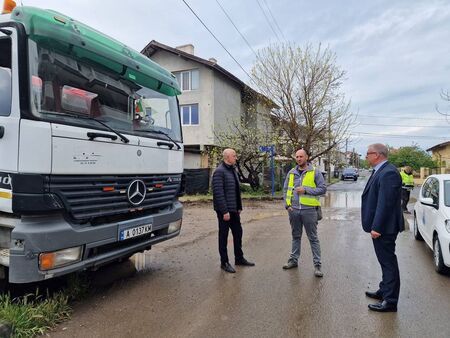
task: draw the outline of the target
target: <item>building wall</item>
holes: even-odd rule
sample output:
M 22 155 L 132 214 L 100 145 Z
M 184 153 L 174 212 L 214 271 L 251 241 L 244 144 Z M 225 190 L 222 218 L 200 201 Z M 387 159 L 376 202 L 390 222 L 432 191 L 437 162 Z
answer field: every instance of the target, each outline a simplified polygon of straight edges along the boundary
M 201 154 L 198 154 L 185 152 L 184 155 L 184 168 L 187 169 L 194 169 L 201 168 L 202 166 L 202 158 Z
M 215 97 L 214 92 L 214 72 L 203 65 L 165 51 L 157 51 L 151 58 L 163 67 L 173 72 L 196 69 L 199 69 L 199 89 L 190 91 L 185 91 L 178 97 L 180 105 L 192 104 L 199 103 L 199 125 L 182 125 L 184 145 L 204 145 L 213 144 L 214 138 L 214 101 Z
M 234 120 L 239 120 L 242 112 L 241 95 L 241 91 L 238 85 L 224 77 L 221 73 L 216 72 L 214 79 L 214 126 L 217 131 L 226 131 L 229 127 L 229 123 Z
M 440 162 L 442 163 L 442 167 L 449 167 L 450 169 L 450 145 L 447 145 L 449 146 L 439 148 L 435 150 L 432 150 L 432 156 L 433 160 L 437 161 L 439 165 L 439 161 Z M 443 163 L 441 162 L 445 162 L 445 164 Z

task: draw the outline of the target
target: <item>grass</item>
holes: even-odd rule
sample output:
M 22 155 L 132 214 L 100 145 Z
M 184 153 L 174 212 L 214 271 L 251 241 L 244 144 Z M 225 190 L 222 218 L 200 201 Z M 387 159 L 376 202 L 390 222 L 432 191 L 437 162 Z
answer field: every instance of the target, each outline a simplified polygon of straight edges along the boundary
M 40 294 L 38 289 L 34 294 L 29 294 L 14 298 L 8 293 L 0 294 L 0 322 L 11 324 L 13 331 L 12 337 L 32 337 L 45 334 L 49 330 L 70 317 L 72 310 L 70 302 L 84 298 L 89 292 L 89 288 L 87 278 L 79 275 L 72 275 L 67 277 L 65 289 L 51 294 L 48 290 L 46 295 Z
M 48 330 L 56 326 L 57 324 L 70 317 L 71 308 L 68 303 L 68 297 L 62 292 L 46 297 L 37 294 L 31 294 L 12 299 L 9 294 L 0 295 L 0 318 L 10 324 L 13 329 L 13 337 L 32 337 L 43 334 Z

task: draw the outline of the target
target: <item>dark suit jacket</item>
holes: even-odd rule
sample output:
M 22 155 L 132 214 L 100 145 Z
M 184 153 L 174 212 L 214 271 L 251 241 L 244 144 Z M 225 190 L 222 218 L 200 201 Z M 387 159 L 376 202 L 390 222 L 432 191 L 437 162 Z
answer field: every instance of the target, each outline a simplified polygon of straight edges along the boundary
M 403 215 L 401 207 L 401 196 L 402 182 L 401 177 L 396 167 L 390 163 L 386 161 L 369 180 L 362 195 L 361 215 L 362 221 L 362 226 L 365 232 L 369 232 L 372 230 L 382 234 L 396 234 L 404 230 L 404 224 Z

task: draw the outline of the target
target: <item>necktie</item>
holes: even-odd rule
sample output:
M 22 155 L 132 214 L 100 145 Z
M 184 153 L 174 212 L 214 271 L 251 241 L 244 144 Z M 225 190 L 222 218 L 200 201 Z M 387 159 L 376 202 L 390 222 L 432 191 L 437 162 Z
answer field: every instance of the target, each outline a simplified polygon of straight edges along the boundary
M 372 178 L 375 172 L 375 170 L 372 170 L 371 176 L 369 178 L 366 185 L 367 187 Z

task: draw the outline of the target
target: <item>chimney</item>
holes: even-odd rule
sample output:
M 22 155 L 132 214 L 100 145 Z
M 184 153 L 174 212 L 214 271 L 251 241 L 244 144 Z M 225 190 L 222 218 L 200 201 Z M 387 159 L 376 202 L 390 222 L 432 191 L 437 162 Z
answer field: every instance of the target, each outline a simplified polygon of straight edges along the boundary
M 194 45 L 190 44 L 186 44 L 184 45 L 178 46 L 175 48 L 181 51 L 185 52 L 189 54 L 194 55 Z
M 216 59 L 212 57 L 208 59 L 211 63 L 216 64 L 217 64 L 217 59 Z

